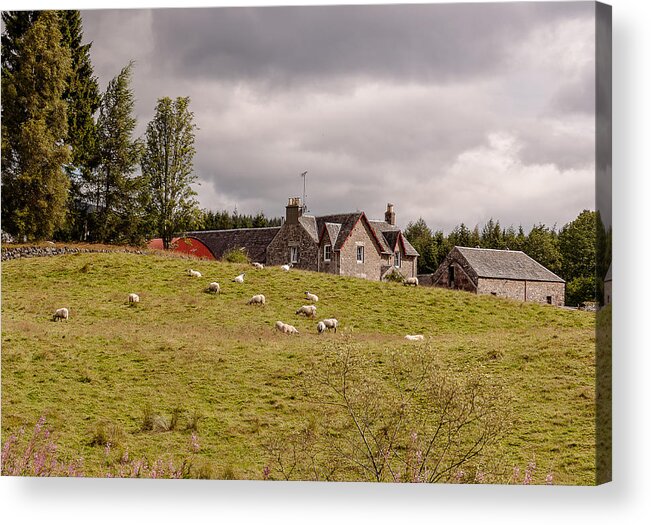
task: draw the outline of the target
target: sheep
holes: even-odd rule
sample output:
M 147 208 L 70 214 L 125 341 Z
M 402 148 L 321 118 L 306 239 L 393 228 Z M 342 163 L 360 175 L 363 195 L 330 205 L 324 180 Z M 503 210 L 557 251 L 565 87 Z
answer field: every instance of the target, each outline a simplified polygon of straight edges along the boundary
M 406 335 L 405 338 L 406 340 L 413 341 L 422 341 L 424 340 L 424 336 L 419 334 L 420 335 Z
M 132 293 L 128 295 L 128 302 L 132 305 L 136 304 L 134 303 L 139 303 L 140 299 L 138 294 L 134 293 Z
M 299 333 L 297 329 L 293 326 L 282 322 L 283 321 L 277 321 L 275 324 L 276 329 L 286 334 L 290 335 Z
M 237 276 L 233 279 L 233 282 L 242 283 L 244 282 L 244 278 L 245 274 L 243 273 Z
M 317 325 L 317 330 L 319 334 L 329 329 L 334 329 L 335 333 L 336 333 L 338 325 L 337 319 L 332 318 L 328 319 L 321 320 Z
M 220 292 L 220 286 L 218 282 L 211 282 L 208 287 L 208 292 L 211 293 L 215 293 L 219 294 Z
M 254 268 L 259 269 L 264 269 L 264 264 L 257 262 L 253 262 L 252 265 Z
M 304 315 L 308 317 L 316 318 L 316 306 L 312 305 L 304 305 L 296 311 L 296 315 Z
M 306 299 L 307 300 L 313 303 L 318 302 L 318 296 L 309 292 L 310 291 L 305 291 Z
M 202 274 L 198 271 L 194 271 L 196 270 L 189 269 L 188 271 L 188 275 L 191 277 L 195 277 L 200 278 L 202 277 Z
M 266 299 L 264 295 L 260 294 L 256 295 L 254 295 L 247 303 L 248 305 L 253 304 L 260 304 L 264 306 L 266 302 Z
M 69 316 L 69 310 L 66 308 L 59 308 L 54 312 L 53 316 L 53 320 L 56 321 L 60 319 L 63 320 L 68 320 Z
M 416 277 L 409 277 L 405 279 L 403 284 L 406 286 L 412 285 L 417 287 L 419 285 L 418 278 Z
M 292 266 L 291 264 L 284 264 L 286 265 L 282 265 L 281 268 L 284 271 L 289 271 Z

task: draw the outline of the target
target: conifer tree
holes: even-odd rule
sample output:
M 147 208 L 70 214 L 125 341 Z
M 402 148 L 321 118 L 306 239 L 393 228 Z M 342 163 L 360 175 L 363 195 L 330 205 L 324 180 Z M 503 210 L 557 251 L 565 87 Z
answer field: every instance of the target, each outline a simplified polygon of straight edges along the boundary
M 144 153 L 141 164 L 146 189 L 149 199 L 147 210 L 147 220 L 153 227 L 154 233 L 162 238 L 164 248 L 168 249 L 174 234 L 188 228 L 199 216 L 198 202 L 195 198 L 196 193 L 190 185 L 197 179 L 193 172 L 193 158 L 195 153 L 193 113 L 189 109 L 190 99 L 186 97 L 178 97 L 173 101 L 168 96 L 158 100 L 154 117 L 147 127 Z
M 66 143 L 67 133 L 67 105 L 62 98 L 71 69 L 70 50 L 61 44 L 58 15 L 53 11 L 44 11 L 34 20 L 34 15 L 3 13 L 3 19 L 7 25 L 3 35 L 2 108 L 2 220 L 4 229 L 17 236 L 36 240 L 51 237 L 54 231 L 65 221 L 68 180 L 62 168 L 70 159 L 70 152 Z M 22 32 L 22 37 L 10 38 Z

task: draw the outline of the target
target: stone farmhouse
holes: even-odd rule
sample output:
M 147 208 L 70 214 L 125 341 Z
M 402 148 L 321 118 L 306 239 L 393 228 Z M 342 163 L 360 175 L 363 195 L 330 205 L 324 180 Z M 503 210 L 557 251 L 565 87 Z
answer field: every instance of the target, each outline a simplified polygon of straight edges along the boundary
M 564 306 L 565 290 L 565 281 L 521 251 L 486 249 L 455 246 L 446 257 L 434 274 L 427 276 L 419 276 L 422 284 L 463 290 L 479 294 L 487 294 L 524 301 L 560 306 Z
M 299 197 L 289 199 L 283 224 L 279 227 L 187 232 L 184 237 L 190 243 L 201 243 L 210 251 L 215 259 L 221 259 L 226 252 L 235 249 L 241 249 L 246 252 L 251 261 L 272 265 L 291 264 L 296 268 L 340 275 L 354 276 L 371 280 L 381 280 L 390 271 L 398 271 L 405 277 L 416 276 L 418 253 L 395 224 L 396 218 L 392 203 L 387 205 L 384 220 L 371 220 L 362 212 L 316 216 L 305 214 Z

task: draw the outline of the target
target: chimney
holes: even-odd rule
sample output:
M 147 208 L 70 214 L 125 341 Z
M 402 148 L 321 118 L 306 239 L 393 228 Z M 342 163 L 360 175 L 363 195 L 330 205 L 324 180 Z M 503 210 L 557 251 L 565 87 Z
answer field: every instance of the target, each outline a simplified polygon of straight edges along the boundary
M 286 207 L 286 224 L 298 224 L 298 218 L 302 215 L 303 211 L 301 204 L 301 199 L 298 197 L 290 197 L 288 203 Z
M 390 224 L 394 226 L 395 226 L 396 222 L 396 218 L 392 203 L 388 203 L 387 205 L 387 209 L 385 213 L 385 221 Z

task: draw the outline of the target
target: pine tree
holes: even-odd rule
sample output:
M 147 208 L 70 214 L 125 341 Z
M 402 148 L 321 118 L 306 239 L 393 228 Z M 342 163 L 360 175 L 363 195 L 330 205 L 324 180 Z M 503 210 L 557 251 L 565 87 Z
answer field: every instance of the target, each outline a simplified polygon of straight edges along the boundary
M 194 141 L 194 133 L 196 126 L 193 122 L 194 114 L 189 110 L 190 98 L 180 96 L 173 101 L 168 96 L 158 100 L 154 119 L 147 125 L 145 150 L 141 164 L 146 189 L 149 196 L 149 204 L 147 208 L 148 222 L 153 225 L 155 233 L 162 238 L 164 248 L 168 249 L 174 234 L 187 228 L 196 221 L 199 214 L 198 203 L 195 198 L 196 193 L 190 185 L 197 179 L 193 173 Z
M 110 81 L 105 92 L 102 96 L 97 124 L 99 165 L 93 176 L 95 205 L 97 210 L 98 219 L 96 237 L 100 242 L 138 242 L 142 236 L 141 227 L 142 217 L 139 213 L 138 197 L 140 193 L 141 178 L 134 176 L 142 153 L 142 145 L 140 141 L 131 137 L 136 125 L 136 120 L 133 116 L 135 98 L 130 86 L 133 62 L 129 62 L 117 76 Z
M 62 45 L 57 14 L 52 11 L 44 11 L 38 15 L 2 13 L 7 28 L 3 35 L 2 108 L 2 216 L 3 228 L 17 236 L 36 240 L 50 237 L 65 221 L 68 181 L 62 168 L 71 159 L 67 143 L 67 106 L 62 97 L 71 68 L 70 51 Z

